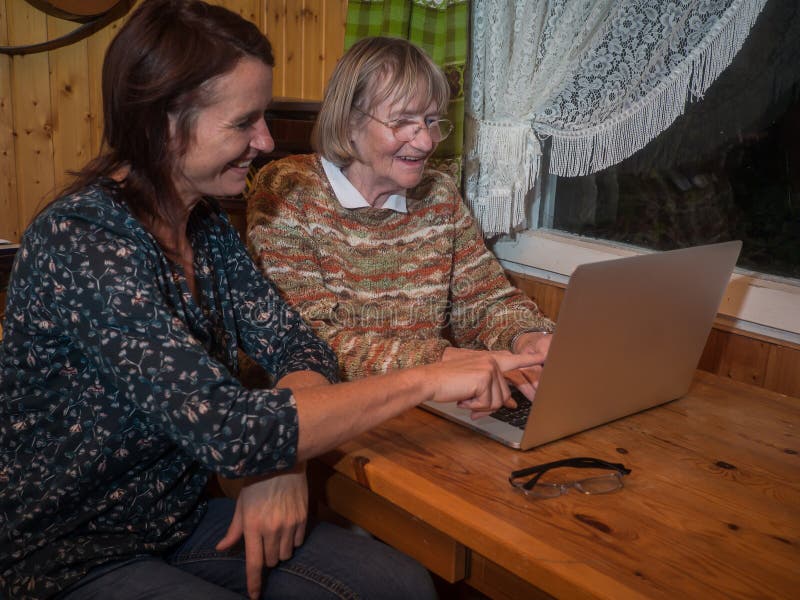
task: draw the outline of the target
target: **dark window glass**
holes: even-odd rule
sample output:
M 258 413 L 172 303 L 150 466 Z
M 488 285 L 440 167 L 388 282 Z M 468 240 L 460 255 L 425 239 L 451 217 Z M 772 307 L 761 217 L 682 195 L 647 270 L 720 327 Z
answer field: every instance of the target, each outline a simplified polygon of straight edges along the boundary
M 638 153 L 614 167 L 586 177 L 557 178 L 552 214 L 544 216 L 544 224 L 569 232 L 661 250 L 733 239 L 744 240 L 739 267 L 800 279 L 800 4 L 793 0 L 770 0 L 733 63 L 712 85 L 703 99 L 689 103 L 685 114 Z

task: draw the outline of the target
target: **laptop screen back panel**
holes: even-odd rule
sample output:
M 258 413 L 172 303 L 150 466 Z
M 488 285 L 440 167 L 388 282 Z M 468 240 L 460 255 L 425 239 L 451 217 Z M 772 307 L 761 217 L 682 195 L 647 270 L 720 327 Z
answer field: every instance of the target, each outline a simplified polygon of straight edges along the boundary
M 575 433 L 680 397 L 687 392 L 741 247 L 741 242 L 724 243 L 581 265 L 573 274 L 560 309 L 558 323 L 527 426 L 519 446 L 525 449 Z

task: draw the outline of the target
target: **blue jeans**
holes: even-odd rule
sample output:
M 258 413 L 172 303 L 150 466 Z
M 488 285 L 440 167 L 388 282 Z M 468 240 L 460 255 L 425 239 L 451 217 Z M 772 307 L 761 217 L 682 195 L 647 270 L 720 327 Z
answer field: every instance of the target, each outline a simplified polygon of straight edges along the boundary
M 395 599 L 400 600 L 437 598 L 430 575 L 424 568 L 412 559 L 380 542 L 327 523 L 321 522 L 312 527 L 301 547 L 296 548 L 292 558 L 266 570 L 262 586 L 261 598 L 316 600 L 345 599 Z M 168 556 L 144 556 L 98 567 L 60 596 L 59 600 L 132 600 L 136 599 L 203 600 L 231 600 L 247 597 L 244 553 L 243 548 L 218 553 L 213 547 L 224 535 L 233 516 L 235 501 L 228 499 L 212 499 L 204 518 L 190 537 Z

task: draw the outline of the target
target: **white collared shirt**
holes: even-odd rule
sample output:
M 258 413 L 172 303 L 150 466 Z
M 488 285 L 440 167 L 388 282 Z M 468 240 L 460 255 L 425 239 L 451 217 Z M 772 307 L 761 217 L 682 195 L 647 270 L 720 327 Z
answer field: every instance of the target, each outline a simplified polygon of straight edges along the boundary
M 364 197 L 347 178 L 340 167 L 320 156 L 321 163 L 337 199 L 341 206 L 348 209 L 353 209 L 371 207 Z M 401 213 L 407 213 L 406 196 L 403 194 L 391 194 L 381 208 L 388 209 Z

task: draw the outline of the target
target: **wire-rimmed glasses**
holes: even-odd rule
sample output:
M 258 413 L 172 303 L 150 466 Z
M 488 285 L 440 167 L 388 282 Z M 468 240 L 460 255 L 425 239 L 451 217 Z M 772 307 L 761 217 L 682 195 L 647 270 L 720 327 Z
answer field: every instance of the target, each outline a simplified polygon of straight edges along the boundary
M 560 496 L 568 492 L 571 487 L 584 494 L 604 494 L 614 492 L 623 487 L 622 476 L 628 474 L 632 471 L 620 463 L 611 463 L 600 459 L 585 457 L 577 457 L 552 462 L 511 472 L 509 483 L 528 496 L 536 498 L 551 498 Z M 568 482 L 541 482 L 540 478 L 546 472 L 559 467 L 606 469 L 614 472 Z M 533 475 L 525 481 L 521 479 Z
M 353 108 L 362 114 L 392 130 L 394 136 L 398 141 L 406 143 L 412 141 L 423 128 L 427 129 L 430 137 L 434 143 L 438 143 L 447 138 L 453 129 L 453 125 L 451 121 L 445 118 L 433 117 L 425 117 L 422 123 L 418 120 L 409 118 L 400 118 L 388 121 L 384 121 L 354 106 Z

